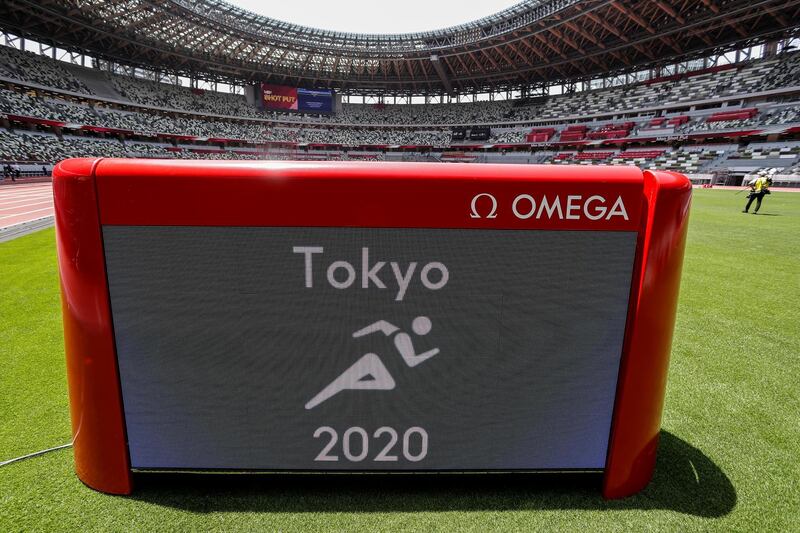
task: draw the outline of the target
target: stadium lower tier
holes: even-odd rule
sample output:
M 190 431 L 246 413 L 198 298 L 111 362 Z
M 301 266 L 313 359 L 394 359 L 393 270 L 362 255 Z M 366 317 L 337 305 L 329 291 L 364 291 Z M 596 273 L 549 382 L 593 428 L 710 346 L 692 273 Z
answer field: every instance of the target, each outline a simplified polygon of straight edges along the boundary
M 745 99 L 711 108 L 699 106 L 681 110 L 639 111 L 633 109 L 610 111 L 606 117 L 551 119 L 545 127 L 528 124 L 497 124 L 493 126 L 427 126 L 411 123 L 404 126 L 386 125 L 370 127 L 341 125 L 304 124 L 201 115 L 189 112 L 168 112 L 131 106 L 127 108 L 108 107 L 102 102 L 77 102 L 51 96 L 36 96 L 20 87 L 10 85 L 0 89 L 0 125 L 9 129 L 38 128 L 121 135 L 130 138 L 142 137 L 242 143 L 278 143 L 337 145 L 350 147 L 365 146 L 411 146 L 441 148 L 470 145 L 544 144 L 557 143 L 574 145 L 640 143 L 661 139 L 667 141 L 684 137 L 699 138 L 736 138 L 747 134 L 780 135 L 796 133 L 800 128 L 800 92 L 783 95 L 773 101 L 757 100 L 758 106 L 746 105 Z
M 49 171 L 56 162 L 71 157 L 124 157 L 157 158 L 284 160 L 328 161 L 333 160 L 463 162 L 470 163 L 562 164 L 597 164 L 634 165 L 644 169 L 674 170 L 688 175 L 697 183 L 710 183 L 736 185 L 753 175 L 766 173 L 772 176 L 776 186 L 800 187 L 800 139 L 777 142 L 752 142 L 745 145 L 736 143 L 714 144 L 688 144 L 680 147 L 660 145 L 623 149 L 597 149 L 569 150 L 535 149 L 497 150 L 475 149 L 421 150 L 410 147 L 403 149 L 347 149 L 340 147 L 314 147 L 280 144 L 230 147 L 199 144 L 165 143 L 55 134 L 38 131 L 14 131 L 0 130 L 0 164 L 18 164 L 23 175 L 40 175 Z

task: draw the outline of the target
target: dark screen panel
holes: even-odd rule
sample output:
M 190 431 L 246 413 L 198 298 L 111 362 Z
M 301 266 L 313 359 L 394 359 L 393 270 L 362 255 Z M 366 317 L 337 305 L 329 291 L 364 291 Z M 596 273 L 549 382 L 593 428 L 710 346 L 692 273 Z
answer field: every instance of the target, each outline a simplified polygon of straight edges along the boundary
M 298 111 L 326 113 L 331 113 L 333 110 L 333 92 L 329 90 L 314 90 L 297 88 L 298 104 Z
M 604 467 L 630 288 L 637 233 L 611 232 L 333 228 L 105 227 L 103 233 L 131 461 L 134 468 L 338 469 L 509 469 L 600 468 Z

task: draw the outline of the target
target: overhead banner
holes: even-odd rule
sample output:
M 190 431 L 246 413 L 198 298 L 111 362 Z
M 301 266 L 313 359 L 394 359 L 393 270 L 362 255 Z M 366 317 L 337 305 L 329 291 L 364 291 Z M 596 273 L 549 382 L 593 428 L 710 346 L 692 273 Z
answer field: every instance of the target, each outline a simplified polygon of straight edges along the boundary
M 333 92 L 329 90 L 315 90 L 268 84 L 262 84 L 262 101 L 265 109 L 270 110 L 299 111 L 304 112 L 331 113 L 333 109 Z

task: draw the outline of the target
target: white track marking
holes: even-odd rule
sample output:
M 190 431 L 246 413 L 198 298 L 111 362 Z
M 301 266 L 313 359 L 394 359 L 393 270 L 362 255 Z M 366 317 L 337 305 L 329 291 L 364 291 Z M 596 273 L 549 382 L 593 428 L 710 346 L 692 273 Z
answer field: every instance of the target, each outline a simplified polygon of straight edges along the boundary
M 0 206 L 7 207 L 12 207 L 16 206 L 21 207 L 27 204 L 32 204 L 37 203 L 48 202 L 52 203 L 54 201 L 50 198 L 44 197 L 42 198 L 32 198 L 21 200 L 7 200 L 0 198 Z
M 48 192 L 44 192 L 40 193 L 36 193 L 26 194 L 18 194 L 0 195 L 0 198 L 4 199 L 13 200 L 18 200 L 34 198 L 41 198 L 52 197 L 52 194 Z
M 30 207 L 46 205 L 51 206 L 54 204 L 52 202 L 44 201 L 29 203 L 23 205 L 6 207 L 8 204 L 0 202 L 0 211 L 9 211 L 28 208 Z
M 44 189 L 49 188 L 50 183 L 43 183 L 20 185 L 14 185 L 10 184 L 4 185 L 0 181 L 0 190 L 6 189 L 10 190 L 19 191 L 27 191 L 39 189 Z
M 12 215 L 10 215 L 0 216 L 0 220 L 19 216 L 43 211 L 49 211 L 52 209 L 50 208 L 41 208 L 43 209 L 39 209 L 20 213 L 16 213 Z

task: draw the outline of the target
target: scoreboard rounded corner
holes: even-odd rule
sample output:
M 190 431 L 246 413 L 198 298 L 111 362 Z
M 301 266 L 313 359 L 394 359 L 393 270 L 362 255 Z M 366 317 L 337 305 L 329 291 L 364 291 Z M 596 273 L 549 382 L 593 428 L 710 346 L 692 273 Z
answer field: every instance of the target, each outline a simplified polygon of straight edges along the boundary
M 54 170 L 57 241 L 76 470 L 83 483 L 110 494 L 131 493 L 133 471 L 168 470 L 311 471 L 493 471 L 592 470 L 604 473 L 603 496 L 616 499 L 638 492 L 649 482 L 654 468 L 691 196 L 690 182 L 681 174 L 624 167 L 182 161 L 84 159 L 63 161 Z
M 56 237 L 63 319 L 75 466 L 79 478 L 90 487 L 110 494 L 129 494 L 132 488 L 115 351 L 96 192 L 94 171 L 99 160 L 71 159 L 60 162 L 53 171 Z

